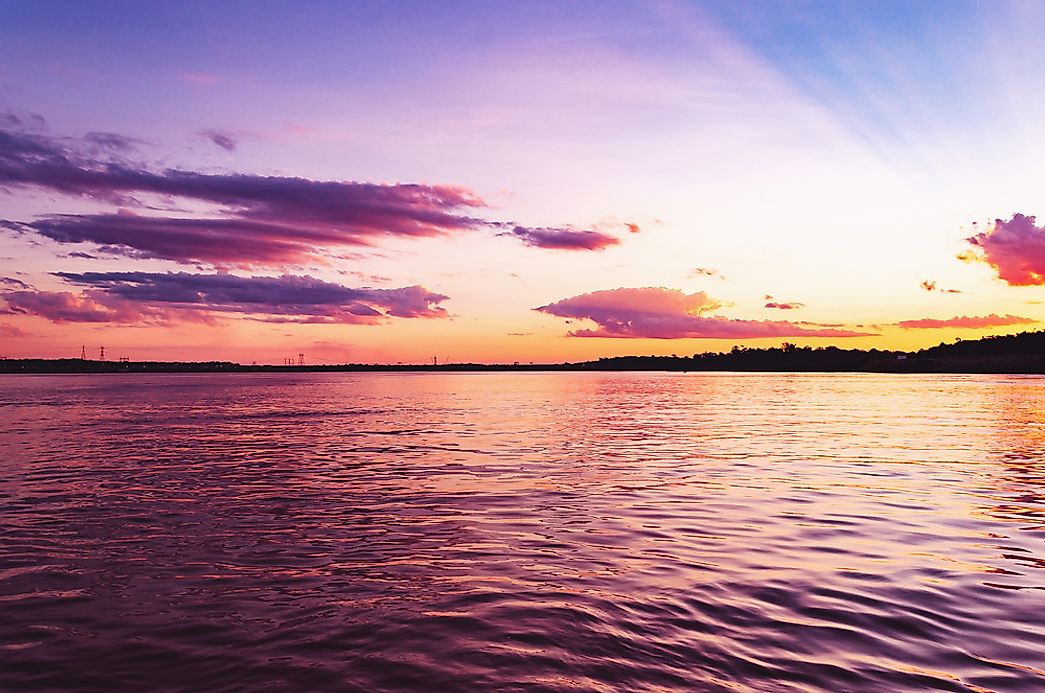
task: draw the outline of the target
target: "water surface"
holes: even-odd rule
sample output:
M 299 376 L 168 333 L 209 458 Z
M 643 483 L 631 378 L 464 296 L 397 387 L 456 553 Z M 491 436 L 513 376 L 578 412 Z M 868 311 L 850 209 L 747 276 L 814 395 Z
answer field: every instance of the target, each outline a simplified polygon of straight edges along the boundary
M 1012 376 L 487 373 L 481 374 L 247 374 L 0 377 L 0 688 L 25 690 L 360 690 L 472 691 L 747 690 L 756 691 L 1045 690 L 1045 378 Z

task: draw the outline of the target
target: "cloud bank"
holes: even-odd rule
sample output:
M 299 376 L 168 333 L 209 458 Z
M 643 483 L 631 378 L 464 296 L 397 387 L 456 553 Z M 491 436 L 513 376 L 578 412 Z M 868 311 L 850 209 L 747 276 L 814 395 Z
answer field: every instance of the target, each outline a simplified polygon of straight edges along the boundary
M 582 329 L 569 332 L 572 337 L 673 339 L 690 338 L 726 339 L 784 337 L 858 337 L 872 334 L 843 329 L 815 326 L 808 327 L 785 321 L 762 321 L 734 319 L 707 315 L 723 306 L 704 292 L 689 293 L 661 287 L 644 287 L 597 291 L 561 300 L 535 309 L 542 312 L 564 318 L 590 320 L 597 324 L 597 329 Z
M 0 189 L 29 189 L 117 204 L 124 208 L 121 213 L 52 215 L 25 222 L 3 222 L 8 229 L 40 235 L 59 243 L 92 243 L 111 253 L 192 263 L 241 266 L 283 266 L 324 260 L 323 250 L 346 246 L 367 246 L 387 237 L 412 238 L 444 235 L 480 230 L 503 231 L 530 246 L 560 250 L 598 250 L 620 242 L 615 236 L 598 231 L 569 228 L 533 228 L 477 216 L 476 211 L 490 209 L 474 192 L 459 186 L 404 183 L 386 184 L 173 169 L 157 170 L 132 159 L 138 142 L 112 133 L 93 133 L 81 138 L 58 138 L 33 131 L 10 119 L 2 122 L 22 127 L 0 129 Z M 168 207 L 191 201 L 193 207 L 209 206 L 209 211 L 173 215 L 150 209 L 149 201 L 158 198 Z M 203 133 L 217 146 L 234 150 L 236 141 L 221 131 Z
M 899 321 L 896 326 L 906 329 L 933 329 L 948 328 L 975 329 L 1002 326 L 1035 324 L 1037 320 L 1011 315 L 1003 315 L 991 314 L 986 316 L 957 316 L 947 319 L 939 319 L 927 318 Z
M 447 318 L 447 311 L 438 305 L 449 297 L 415 286 L 387 289 L 353 288 L 307 276 L 243 277 L 220 273 L 212 274 L 129 272 L 60 272 L 55 275 L 82 289 L 81 293 L 41 291 L 11 291 L 0 294 L 7 313 L 38 316 L 55 322 L 109 322 L 146 324 L 193 321 L 212 321 L 220 314 L 238 314 L 269 322 L 352 324 L 376 324 L 390 318 Z

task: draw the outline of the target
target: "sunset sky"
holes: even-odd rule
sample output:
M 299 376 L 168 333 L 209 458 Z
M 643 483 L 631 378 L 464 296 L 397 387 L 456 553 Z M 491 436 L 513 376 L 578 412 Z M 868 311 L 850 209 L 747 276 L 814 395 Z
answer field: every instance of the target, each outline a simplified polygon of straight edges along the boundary
M 912 349 L 955 339 L 1040 329 L 1045 311 L 1045 196 L 1045 3 L 735 2 L 232 3 L 49 2 L 10 0 L 0 4 L 0 357 L 95 357 L 103 344 L 109 358 L 280 362 L 303 352 L 316 362 L 561 361 L 625 354 L 681 354 L 790 343 Z

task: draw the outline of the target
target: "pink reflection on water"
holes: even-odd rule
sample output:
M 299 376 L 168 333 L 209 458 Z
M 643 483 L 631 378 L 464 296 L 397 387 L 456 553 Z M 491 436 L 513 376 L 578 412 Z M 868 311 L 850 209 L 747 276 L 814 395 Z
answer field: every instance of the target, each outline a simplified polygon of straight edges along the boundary
M 561 374 L 41 377 L 4 379 L 0 387 L 0 417 L 8 455 L 0 481 L 6 542 L 0 553 L 7 625 L 0 626 L 0 645 L 19 649 L 12 682 L 45 681 L 60 689 L 86 666 L 98 684 L 129 683 L 165 688 L 273 683 L 289 688 L 474 689 L 542 685 L 552 689 L 715 688 L 854 690 L 1014 688 L 1045 684 L 1042 518 L 1043 379 L 997 376 L 592 374 Z

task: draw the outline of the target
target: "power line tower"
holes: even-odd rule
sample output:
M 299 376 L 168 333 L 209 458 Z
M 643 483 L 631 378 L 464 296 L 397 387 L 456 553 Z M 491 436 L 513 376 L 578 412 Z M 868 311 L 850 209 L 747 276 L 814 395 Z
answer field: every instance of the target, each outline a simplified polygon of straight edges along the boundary
M 100 350 L 100 360 L 101 362 L 105 362 L 105 347 L 101 345 Z
M 305 358 L 303 353 L 299 353 L 298 356 L 298 366 L 302 366 L 302 368 L 305 364 Z
M 86 353 L 86 348 L 84 344 L 81 349 L 81 354 L 80 359 L 85 361 L 87 360 Z

